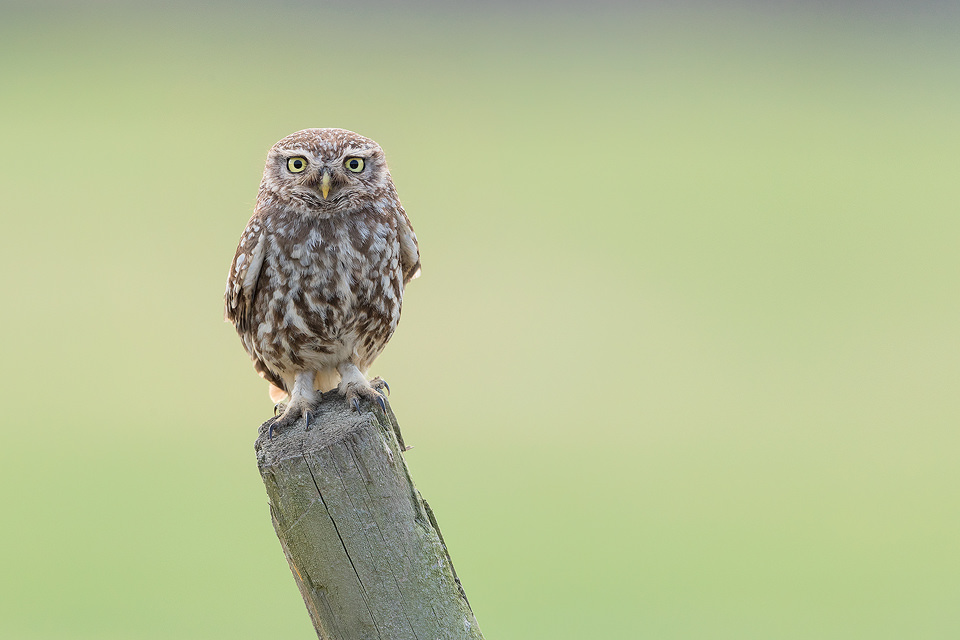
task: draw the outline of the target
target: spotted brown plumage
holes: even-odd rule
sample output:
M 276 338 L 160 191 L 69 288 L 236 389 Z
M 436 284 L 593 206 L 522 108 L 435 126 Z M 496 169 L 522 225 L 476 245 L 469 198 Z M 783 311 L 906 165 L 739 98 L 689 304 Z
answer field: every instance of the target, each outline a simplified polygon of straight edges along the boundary
M 397 196 L 382 150 L 374 141 L 343 129 L 306 129 L 281 139 L 269 152 L 253 216 L 244 231 L 228 275 L 225 297 L 226 319 L 233 323 L 259 374 L 290 398 L 284 411 L 271 426 L 271 433 L 306 416 L 309 425 L 311 410 L 322 392 L 336 387 L 358 409 L 360 397 L 383 402 L 381 380 L 367 381 L 366 373 L 395 331 L 400 316 L 404 286 L 420 272 L 417 238 Z

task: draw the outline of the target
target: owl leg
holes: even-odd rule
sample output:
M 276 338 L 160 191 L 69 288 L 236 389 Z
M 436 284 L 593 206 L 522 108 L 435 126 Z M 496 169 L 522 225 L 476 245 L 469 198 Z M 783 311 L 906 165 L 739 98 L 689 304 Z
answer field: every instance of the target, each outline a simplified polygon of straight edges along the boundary
M 308 371 L 296 374 L 290 395 L 290 399 L 281 415 L 272 419 L 268 432 L 268 437 L 272 437 L 273 433 L 293 425 L 303 417 L 307 431 L 311 428 L 310 423 L 313 417 L 311 410 L 317 399 L 314 384 L 315 371 Z
M 368 381 L 355 364 L 347 362 L 338 366 L 341 377 L 341 382 L 338 389 L 339 393 L 345 396 L 346 400 L 358 413 L 360 410 L 360 399 L 362 398 L 377 402 L 384 411 L 386 411 L 385 397 Z

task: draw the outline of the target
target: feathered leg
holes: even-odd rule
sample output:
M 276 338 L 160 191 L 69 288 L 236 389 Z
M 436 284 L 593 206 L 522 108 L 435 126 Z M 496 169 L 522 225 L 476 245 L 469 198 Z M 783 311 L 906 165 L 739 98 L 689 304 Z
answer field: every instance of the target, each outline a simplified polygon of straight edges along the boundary
M 290 400 L 284 409 L 282 414 L 271 421 L 267 437 L 272 437 L 273 433 L 286 428 L 296 423 L 302 416 L 305 420 L 307 431 L 311 428 L 310 422 L 313 417 L 311 410 L 317 401 L 318 395 L 314 388 L 315 371 L 306 371 L 296 374 L 290 395 Z
M 347 401 L 356 411 L 360 412 L 360 398 L 365 398 L 378 403 L 382 409 L 386 411 L 385 397 L 377 390 L 386 386 L 381 379 L 377 378 L 377 389 L 368 381 L 355 364 L 347 362 L 339 365 L 338 369 L 341 375 L 341 382 L 338 389 L 339 393 L 345 396 Z

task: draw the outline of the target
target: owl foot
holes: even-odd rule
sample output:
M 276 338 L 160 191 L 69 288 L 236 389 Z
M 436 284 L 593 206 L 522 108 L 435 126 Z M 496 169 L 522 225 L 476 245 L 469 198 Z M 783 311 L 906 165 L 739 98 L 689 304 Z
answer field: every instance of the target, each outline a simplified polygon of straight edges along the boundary
M 274 431 L 279 431 L 297 423 L 303 417 L 305 425 L 305 430 L 310 430 L 313 417 L 312 409 L 319 398 L 314 389 L 315 371 L 299 371 L 295 376 L 290 394 L 290 401 L 286 404 L 278 403 L 275 407 L 275 416 L 278 411 L 282 411 L 281 415 L 274 417 L 270 422 L 268 433 L 268 438 L 272 437 Z
M 343 393 L 348 403 L 352 405 L 355 411 L 360 412 L 360 400 L 364 399 L 377 402 L 383 411 L 386 412 L 386 404 L 384 396 L 371 386 L 350 385 Z
M 290 403 L 283 411 L 280 415 L 271 419 L 268 430 L 268 438 L 272 438 L 274 432 L 278 432 L 287 428 L 295 424 L 303 417 L 306 431 L 312 428 L 313 413 L 306 407 L 299 403 Z
M 337 368 L 341 375 L 341 380 L 338 391 L 356 411 L 360 413 L 360 400 L 364 399 L 377 402 L 385 413 L 386 411 L 386 400 L 379 390 L 386 387 L 386 383 L 380 378 L 376 378 L 372 381 L 368 381 L 358 368 L 353 363 L 343 363 Z

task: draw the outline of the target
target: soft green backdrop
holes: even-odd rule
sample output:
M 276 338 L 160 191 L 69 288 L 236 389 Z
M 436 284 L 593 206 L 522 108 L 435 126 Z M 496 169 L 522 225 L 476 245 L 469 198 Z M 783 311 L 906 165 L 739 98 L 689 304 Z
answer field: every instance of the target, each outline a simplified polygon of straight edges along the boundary
M 355 9 L 346 4 L 137 8 L 106 2 L 87 10 L 47 3 L 0 7 L 0 272 L 2 276 L 0 638 L 311 638 L 313 632 L 271 527 L 251 444 L 272 405 L 220 309 L 225 273 L 252 207 L 265 153 L 276 139 L 303 127 L 340 125 L 380 141 L 421 242 L 424 275 L 409 288 L 400 329 L 373 371 L 390 381 L 414 477 L 436 512 L 482 628 L 490 640 L 612 638 L 943 638 L 960 636 L 960 43 L 957 17 L 921 5 L 902 11 L 711 8 L 579 11 L 545 6 L 461 11 L 438 5 Z

